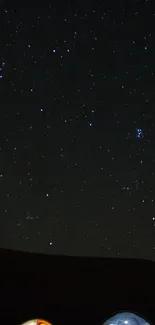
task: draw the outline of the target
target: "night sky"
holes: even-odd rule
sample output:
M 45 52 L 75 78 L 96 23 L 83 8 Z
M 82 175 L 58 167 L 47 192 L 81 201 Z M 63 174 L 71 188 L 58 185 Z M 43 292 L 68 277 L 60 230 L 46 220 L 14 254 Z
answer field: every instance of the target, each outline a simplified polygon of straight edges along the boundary
M 2 2 L 0 10 L 0 99 L 0 247 L 51 254 L 61 254 L 86 256 L 144 258 L 155 259 L 155 5 L 154 1 L 78 0 L 59 0 L 38 2 L 25 0 L 17 2 Z

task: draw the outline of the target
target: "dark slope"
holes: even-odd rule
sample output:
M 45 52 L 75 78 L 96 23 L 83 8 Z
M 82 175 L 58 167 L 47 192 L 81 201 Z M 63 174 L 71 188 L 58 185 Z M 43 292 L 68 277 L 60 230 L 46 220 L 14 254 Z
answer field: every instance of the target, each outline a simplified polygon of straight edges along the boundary
M 107 317 L 111 316 L 111 313 L 122 309 L 133 310 L 143 315 L 154 323 L 155 313 L 155 263 L 147 260 L 113 259 L 81 258 L 77 257 L 53 256 L 46 256 L 37 254 L 0 250 L 1 260 L 1 317 L 7 324 L 12 318 L 12 324 L 20 324 L 22 321 L 38 317 L 42 317 L 54 322 L 54 324 L 70 324 L 74 323 L 91 324 L 99 324 Z

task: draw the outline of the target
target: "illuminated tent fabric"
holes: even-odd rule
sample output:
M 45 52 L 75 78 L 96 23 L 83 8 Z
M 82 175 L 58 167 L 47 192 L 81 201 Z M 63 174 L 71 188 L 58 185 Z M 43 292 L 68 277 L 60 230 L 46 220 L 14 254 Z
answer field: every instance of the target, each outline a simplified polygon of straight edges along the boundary
M 139 316 L 133 313 L 129 312 L 122 312 L 120 313 L 119 313 L 106 320 L 103 325 L 151 325 L 146 320 Z
M 31 320 L 23 323 L 22 325 L 52 325 L 52 324 L 44 320 L 38 319 L 33 319 L 35 320 Z

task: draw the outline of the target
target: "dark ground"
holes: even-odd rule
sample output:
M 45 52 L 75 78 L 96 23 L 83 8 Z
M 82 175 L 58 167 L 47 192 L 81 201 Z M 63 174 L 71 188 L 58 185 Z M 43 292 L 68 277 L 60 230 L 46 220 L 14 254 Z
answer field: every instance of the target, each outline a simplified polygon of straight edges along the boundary
M 114 313 L 123 310 L 129 310 L 137 313 L 143 316 L 153 324 L 155 323 L 155 313 L 154 309 L 155 299 L 155 263 L 146 260 L 85 258 L 58 256 L 49 256 L 1 250 L 1 281 L 0 285 L 1 291 L 1 310 L 0 317 L 2 322 L 14 324 L 19 324 L 30 319 L 37 318 L 42 318 L 51 321 L 54 325 L 85 324 L 93 325 L 101 324 Z

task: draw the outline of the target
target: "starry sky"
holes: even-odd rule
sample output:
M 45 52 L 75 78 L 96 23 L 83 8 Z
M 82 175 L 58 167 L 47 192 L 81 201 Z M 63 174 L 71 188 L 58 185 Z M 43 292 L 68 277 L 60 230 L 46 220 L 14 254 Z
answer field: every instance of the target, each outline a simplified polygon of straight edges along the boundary
M 37 2 L 23 1 L 1 2 L 0 13 L 1 18 L 0 77 L 1 112 L 0 123 L 0 247 L 50 254 L 62 254 L 83 256 L 143 258 L 155 260 L 155 95 L 154 91 L 155 79 L 155 6 L 154 1 L 76 0 L 58 0 Z

